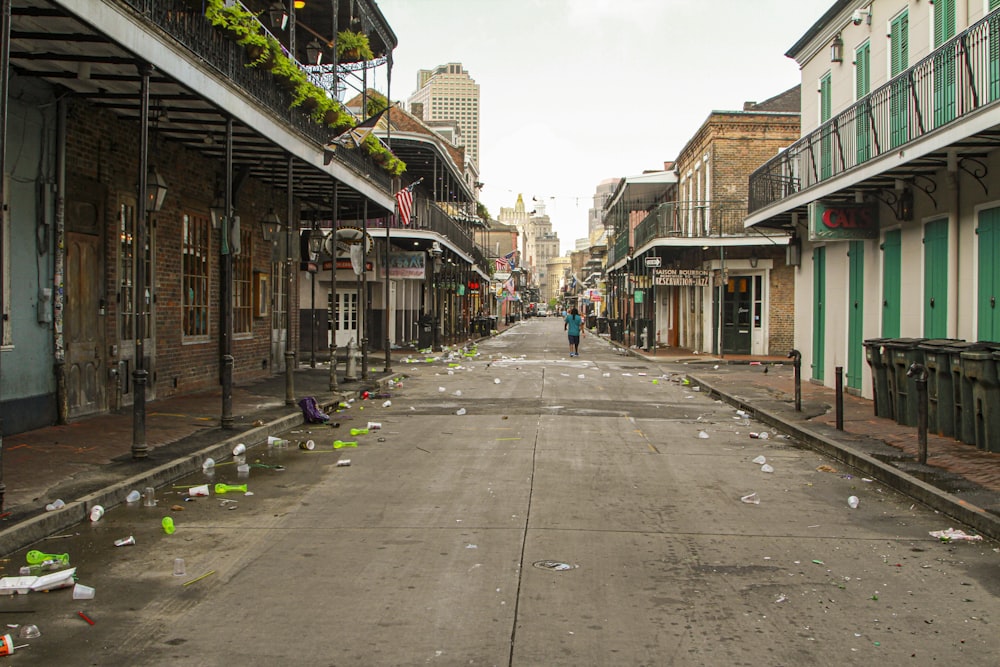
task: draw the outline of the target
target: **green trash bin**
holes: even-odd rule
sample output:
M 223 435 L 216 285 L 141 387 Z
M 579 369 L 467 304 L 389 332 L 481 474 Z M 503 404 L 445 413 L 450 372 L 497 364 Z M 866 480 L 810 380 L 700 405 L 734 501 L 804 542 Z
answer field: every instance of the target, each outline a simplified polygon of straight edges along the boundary
M 919 338 L 898 338 L 889 340 L 885 345 L 889 350 L 891 355 L 891 371 L 894 381 L 891 386 L 896 423 L 903 425 L 917 426 L 917 395 L 915 379 L 907 376 L 907 372 L 911 364 L 924 362 L 923 352 L 919 346 L 927 339 Z
M 1000 452 L 1000 382 L 998 378 L 995 349 L 985 349 L 961 352 L 961 361 L 964 373 L 971 383 L 972 391 L 972 411 L 974 442 L 978 450 Z
M 941 348 L 948 353 L 952 377 L 954 438 L 966 444 L 976 444 L 972 380 L 966 376 L 962 360 L 962 353 L 973 351 L 980 351 L 987 349 L 983 344 L 963 342 L 957 342 Z
M 948 346 L 962 341 L 951 339 L 933 339 L 926 341 L 919 346 L 924 354 L 924 364 L 928 372 L 927 383 L 928 413 L 928 431 L 944 436 L 955 436 L 954 415 L 954 391 L 952 385 L 953 381 L 948 350 Z
M 892 403 L 889 390 L 888 368 L 885 362 L 883 346 L 885 342 L 892 339 L 882 338 L 873 338 L 864 341 L 866 359 L 871 369 L 872 376 L 875 416 L 893 418 Z

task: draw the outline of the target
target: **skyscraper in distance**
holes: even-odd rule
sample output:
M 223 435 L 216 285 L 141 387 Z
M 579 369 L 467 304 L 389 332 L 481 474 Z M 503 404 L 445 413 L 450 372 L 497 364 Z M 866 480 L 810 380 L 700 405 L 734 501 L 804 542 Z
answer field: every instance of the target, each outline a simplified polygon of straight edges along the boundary
M 478 167 L 479 163 L 479 135 L 480 101 L 479 86 L 460 63 L 450 63 L 428 70 L 419 70 L 417 77 L 417 89 L 408 100 L 408 106 L 411 113 L 425 121 L 453 121 L 457 123 L 460 130 L 459 140 L 465 148 L 469 160 Z

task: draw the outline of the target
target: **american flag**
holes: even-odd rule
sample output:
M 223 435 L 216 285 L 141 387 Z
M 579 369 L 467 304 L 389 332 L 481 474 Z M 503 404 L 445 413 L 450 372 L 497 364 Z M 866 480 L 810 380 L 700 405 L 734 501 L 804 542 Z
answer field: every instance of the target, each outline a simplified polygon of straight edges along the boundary
M 404 225 L 408 225 L 410 221 L 413 207 L 413 188 L 423 180 L 421 178 L 397 192 L 395 196 L 397 203 L 399 214 L 398 219 Z
M 515 264 L 515 260 L 516 250 L 511 252 L 504 256 L 504 259 L 507 263 L 508 267 L 513 268 Z
M 506 258 L 499 257 L 495 259 L 495 271 L 506 271 L 510 269 L 510 264 Z

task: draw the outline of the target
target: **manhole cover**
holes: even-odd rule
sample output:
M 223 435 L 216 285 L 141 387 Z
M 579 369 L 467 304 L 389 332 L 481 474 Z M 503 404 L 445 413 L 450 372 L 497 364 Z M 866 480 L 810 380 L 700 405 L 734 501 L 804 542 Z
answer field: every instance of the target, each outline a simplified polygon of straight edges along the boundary
M 533 566 L 540 569 L 555 571 L 562 571 L 576 569 L 579 565 L 559 561 L 549 560 L 541 560 L 533 563 Z

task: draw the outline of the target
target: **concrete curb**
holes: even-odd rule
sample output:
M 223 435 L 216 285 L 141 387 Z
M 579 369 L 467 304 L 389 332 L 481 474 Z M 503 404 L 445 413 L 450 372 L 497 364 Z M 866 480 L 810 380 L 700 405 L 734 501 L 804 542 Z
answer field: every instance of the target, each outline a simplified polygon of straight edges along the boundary
M 987 537 L 1000 541 L 1000 519 L 983 509 L 958 498 L 846 444 L 832 439 L 801 424 L 793 423 L 774 413 L 756 406 L 726 392 L 699 377 L 687 375 L 689 381 L 703 388 L 702 393 L 717 397 L 733 406 L 746 411 L 756 419 L 795 437 L 816 451 L 852 467 L 870 477 L 877 479 L 891 488 L 912 498 L 932 509 L 961 522 Z

